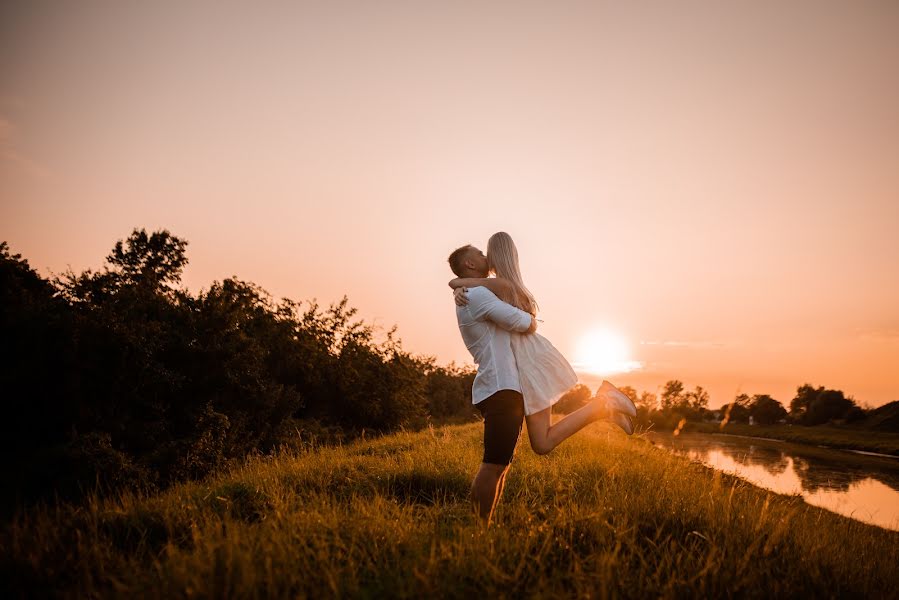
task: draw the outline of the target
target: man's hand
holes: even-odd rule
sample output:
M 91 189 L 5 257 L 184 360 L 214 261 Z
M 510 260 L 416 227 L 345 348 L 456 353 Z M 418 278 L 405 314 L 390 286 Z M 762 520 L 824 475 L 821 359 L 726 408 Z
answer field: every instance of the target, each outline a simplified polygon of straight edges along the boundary
M 466 293 L 468 288 L 462 287 L 454 289 L 453 293 L 455 302 L 457 306 L 466 306 L 469 302 Z

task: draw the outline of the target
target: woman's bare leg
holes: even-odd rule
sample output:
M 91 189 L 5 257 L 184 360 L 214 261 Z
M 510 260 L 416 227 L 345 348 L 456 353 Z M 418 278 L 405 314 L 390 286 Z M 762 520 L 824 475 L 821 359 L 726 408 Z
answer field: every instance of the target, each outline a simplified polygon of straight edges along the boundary
M 604 397 L 596 397 L 579 409 L 567 415 L 555 424 L 551 423 L 551 407 L 530 415 L 526 416 L 527 428 L 531 446 L 535 453 L 542 455 L 549 453 L 561 443 L 587 425 L 595 421 L 609 416 L 609 412 L 605 405 L 606 401 Z

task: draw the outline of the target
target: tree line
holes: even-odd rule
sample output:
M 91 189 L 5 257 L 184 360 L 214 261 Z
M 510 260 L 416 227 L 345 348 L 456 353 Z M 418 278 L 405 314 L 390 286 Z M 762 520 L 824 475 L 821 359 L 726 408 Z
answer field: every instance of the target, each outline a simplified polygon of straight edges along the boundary
M 781 422 L 807 426 L 812 426 L 830 423 L 856 423 L 866 418 L 866 411 L 842 391 L 813 386 L 807 383 L 799 386 L 795 396 L 790 402 L 789 410 L 779 401 L 766 394 L 749 395 L 740 393 L 729 403 L 716 410 L 709 410 L 708 405 L 710 398 L 706 389 L 697 385 L 692 390 L 686 389 L 681 380 L 668 380 L 658 394 L 645 391 L 639 392 L 631 386 L 623 386 L 619 388 L 634 401 L 638 411 L 636 422 L 645 427 L 675 428 L 682 421 L 721 421 L 725 423 L 749 423 L 751 418 L 754 424 L 769 425 Z M 593 397 L 593 393 L 587 385 L 579 384 L 560 399 L 555 408 L 561 412 L 570 412 L 582 406 Z
M 367 430 L 384 431 L 422 426 L 431 419 L 464 420 L 475 418 L 471 403 L 472 369 L 438 365 L 433 357 L 414 355 L 404 350 L 395 330 L 380 332 L 360 320 L 346 298 L 325 308 L 314 301 L 273 300 L 259 285 L 232 277 L 212 284 L 194 295 L 180 286 L 188 242 L 165 231 L 134 230 L 127 239 L 116 242 L 102 268 L 44 279 L 18 254 L 11 254 L 6 242 L 0 243 L 0 385 L 8 411 L 2 425 L 7 461 L 7 482 L 16 493 L 6 498 L 15 504 L 55 495 L 72 499 L 97 486 L 106 491 L 137 483 L 148 488 L 160 488 L 182 479 L 197 478 L 255 452 L 271 452 L 287 439 L 306 438 L 332 430 L 344 435 Z

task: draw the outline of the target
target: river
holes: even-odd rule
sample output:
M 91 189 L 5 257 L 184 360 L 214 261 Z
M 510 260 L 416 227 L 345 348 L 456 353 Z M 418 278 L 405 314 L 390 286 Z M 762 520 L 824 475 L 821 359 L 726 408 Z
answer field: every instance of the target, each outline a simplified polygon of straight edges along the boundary
M 669 434 L 652 433 L 647 435 L 653 443 L 670 449 L 716 469 L 736 475 L 758 486 L 783 494 L 800 494 L 807 503 L 883 528 L 899 531 L 899 458 L 871 456 L 846 451 L 758 438 L 716 434 L 689 433 L 676 436 Z

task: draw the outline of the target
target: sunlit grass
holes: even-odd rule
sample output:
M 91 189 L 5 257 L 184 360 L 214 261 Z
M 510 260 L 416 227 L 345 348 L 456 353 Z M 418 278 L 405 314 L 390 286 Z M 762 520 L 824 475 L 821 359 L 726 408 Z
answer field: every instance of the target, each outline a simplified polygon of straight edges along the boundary
M 884 531 L 804 504 L 800 498 L 779 496 L 680 458 L 637 438 L 626 438 L 595 424 L 544 458 L 531 453 L 524 435 L 493 528 L 485 532 L 478 525 L 467 502 L 470 479 L 480 459 L 480 425 L 474 424 L 399 434 L 338 447 L 250 460 L 244 467 L 203 482 L 183 485 L 151 498 L 127 493 L 113 500 L 30 511 L 3 529 L 3 578 L 13 595 L 43 596 L 53 592 L 67 596 L 196 597 L 446 596 L 453 597 L 758 595 L 887 595 L 895 591 L 895 566 L 899 561 L 899 533 Z

